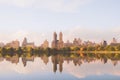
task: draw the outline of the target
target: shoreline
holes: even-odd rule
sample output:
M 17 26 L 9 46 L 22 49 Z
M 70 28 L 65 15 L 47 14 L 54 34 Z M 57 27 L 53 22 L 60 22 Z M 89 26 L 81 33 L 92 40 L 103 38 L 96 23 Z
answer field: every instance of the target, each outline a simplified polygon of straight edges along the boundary
M 72 53 L 107 53 L 105 54 L 110 53 L 120 53 L 120 51 L 69 51 Z

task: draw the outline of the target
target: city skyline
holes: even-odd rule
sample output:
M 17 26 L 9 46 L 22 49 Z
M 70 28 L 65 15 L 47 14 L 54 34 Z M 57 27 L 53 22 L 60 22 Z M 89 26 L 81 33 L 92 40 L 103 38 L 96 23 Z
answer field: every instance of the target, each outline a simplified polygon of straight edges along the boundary
M 49 47 L 50 48 L 63 49 L 61 48 L 68 47 L 73 47 L 77 46 L 75 47 L 86 46 L 95 46 L 99 45 L 104 46 L 104 47 L 108 45 L 115 46 L 119 45 L 120 43 L 117 39 L 113 37 L 110 43 L 107 42 L 109 41 L 104 40 L 98 43 L 94 41 L 87 40 L 83 40 L 79 38 L 76 38 L 75 36 L 74 40 L 70 41 L 68 38 L 66 42 L 64 40 L 64 34 L 61 32 L 59 32 L 59 36 L 56 32 L 54 32 L 51 38 L 52 38 L 52 42 L 49 42 L 47 39 L 42 42 L 41 44 L 36 44 L 38 45 L 34 44 L 37 42 L 32 41 L 34 42 L 29 42 L 27 38 L 25 36 L 24 38 L 22 42 L 21 42 L 18 40 L 13 40 L 9 42 L 5 43 L 4 42 L 0 42 L 0 47 L 3 47 L 1 48 L 6 47 L 18 48 L 21 47 L 29 47 L 33 48 L 40 47 L 45 49 Z
M 98 80 L 110 80 L 108 79 L 119 80 L 120 78 L 120 9 L 119 11 L 120 5 L 120 0 L 0 0 L 0 67 L 0 76 L 1 74 L 0 80 L 14 80 L 18 79 L 23 80 L 82 80 L 93 80 L 91 79 Z
M 81 38 L 81 39 L 86 41 L 88 40 L 92 41 L 99 42 L 103 40 L 111 41 L 113 37 L 118 38 L 120 37 L 119 30 L 120 32 L 120 15 L 119 17 L 120 12 L 119 10 L 120 4 L 119 6 L 120 1 L 118 0 L 114 1 L 114 0 L 71 0 L 68 1 L 64 0 L 50 0 L 52 1 L 46 0 L 0 0 L 0 26 L 0 42 L 2 42 L 6 43 L 16 39 L 22 42 L 23 38 L 27 37 L 30 42 L 33 41 L 38 45 L 42 44 L 43 41 L 47 39 L 50 42 L 52 42 L 52 36 L 53 32 L 60 32 L 62 31 L 64 35 L 64 39 L 65 43 L 68 40 L 73 41 L 74 38 Z

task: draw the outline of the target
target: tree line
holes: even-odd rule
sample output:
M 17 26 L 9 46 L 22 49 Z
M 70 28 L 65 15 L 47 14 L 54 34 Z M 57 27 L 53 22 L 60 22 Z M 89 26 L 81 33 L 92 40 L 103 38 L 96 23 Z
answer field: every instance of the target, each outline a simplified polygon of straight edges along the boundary
M 109 46 L 103 46 L 97 45 L 95 46 L 83 46 L 75 47 L 77 46 L 69 47 L 65 47 L 60 49 L 54 48 L 48 48 L 50 47 L 43 49 L 45 48 L 38 47 L 34 48 L 28 47 L 21 47 L 17 48 L 7 47 L 0 48 L 0 55 L 4 56 L 7 55 L 12 56 L 16 54 L 19 55 L 19 56 L 28 54 L 29 56 L 36 55 L 40 55 L 41 53 L 45 53 L 49 55 L 49 54 L 53 54 L 53 55 L 57 53 L 64 53 L 62 54 L 67 53 L 69 53 L 71 51 L 120 51 L 120 45 L 116 46 L 112 46 L 108 45 Z

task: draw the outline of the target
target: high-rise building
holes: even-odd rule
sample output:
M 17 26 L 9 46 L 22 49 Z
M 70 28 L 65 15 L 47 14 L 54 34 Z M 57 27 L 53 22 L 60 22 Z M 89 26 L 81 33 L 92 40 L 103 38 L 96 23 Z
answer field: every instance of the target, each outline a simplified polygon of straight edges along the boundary
M 59 33 L 59 38 L 58 47 L 59 49 L 64 47 L 63 36 L 62 32 Z
M 64 47 L 63 36 L 62 32 L 59 33 L 59 40 L 57 40 L 57 35 L 55 31 L 53 35 L 52 48 L 58 48 L 59 49 Z
M 25 37 L 22 44 L 22 47 L 29 47 L 34 48 L 35 47 L 34 42 L 29 43 L 27 42 L 27 38 Z
M 57 41 L 57 34 L 58 33 L 54 32 L 54 41 Z
M 78 42 L 76 38 L 73 40 L 73 45 L 78 45 Z
M 43 44 L 40 46 L 45 49 L 49 47 L 49 43 L 46 39 Z
M 18 40 L 14 41 L 11 42 L 6 44 L 6 47 L 19 48 L 20 46 L 20 44 Z
M 59 34 L 59 40 L 60 42 L 63 41 L 63 35 L 61 31 Z
M 14 48 L 19 48 L 20 44 L 18 40 L 14 41 L 12 41 L 11 46 Z
M 82 41 L 79 37 L 78 39 L 78 44 L 81 45 L 82 45 Z
M 72 47 L 73 46 L 73 42 L 72 44 L 68 39 L 66 43 L 64 43 L 64 47 Z
M 117 43 L 117 41 L 114 37 L 111 43 Z
M 25 37 L 22 44 L 22 47 L 25 47 L 27 44 L 27 38 Z
M 53 35 L 52 47 L 53 48 L 57 48 L 57 41 L 58 43 L 57 39 L 57 35 L 55 31 Z
M 103 46 L 107 46 L 107 41 L 104 40 L 102 44 Z
M 119 46 L 120 44 L 120 42 L 119 44 L 115 38 L 113 38 L 112 42 L 109 44 L 112 46 Z

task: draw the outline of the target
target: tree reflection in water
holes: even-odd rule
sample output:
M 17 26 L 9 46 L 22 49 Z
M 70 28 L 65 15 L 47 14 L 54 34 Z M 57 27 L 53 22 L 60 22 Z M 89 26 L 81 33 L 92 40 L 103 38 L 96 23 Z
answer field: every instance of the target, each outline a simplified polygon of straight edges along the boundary
M 70 62 L 73 62 L 74 66 L 80 66 L 85 63 L 89 63 L 94 62 L 99 60 L 102 62 L 100 63 L 106 64 L 108 60 L 112 60 L 111 61 L 115 67 L 118 63 L 119 60 L 120 62 L 120 54 L 118 53 L 102 53 L 104 54 L 100 53 L 102 54 L 98 53 L 100 54 L 92 53 L 50 53 L 52 54 L 48 53 L 50 54 L 46 53 L 42 53 L 38 55 L 32 54 L 34 55 L 29 55 L 27 54 L 26 56 L 25 52 L 22 56 L 17 55 L 17 54 L 11 56 L 5 55 L 6 56 L 1 56 L 0 59 L 1 62 L 5 60 L 10 62 L 14 64 L 18 64 L 20 60 L 20 57 L 25 68 L 27 66 L 27 62 L 34 62 L 34 60 L 36 57 L 40 57 L 43 62 L 47 65 L 50 61 L 49 59 L 51 59 L 53 66 L 53 72 L 57 73 L 56 72 L 58 69 L 60 73 L 61 72 L 63 71 L 63 65 L 64 61 L 66 61 L 68 65 Z

